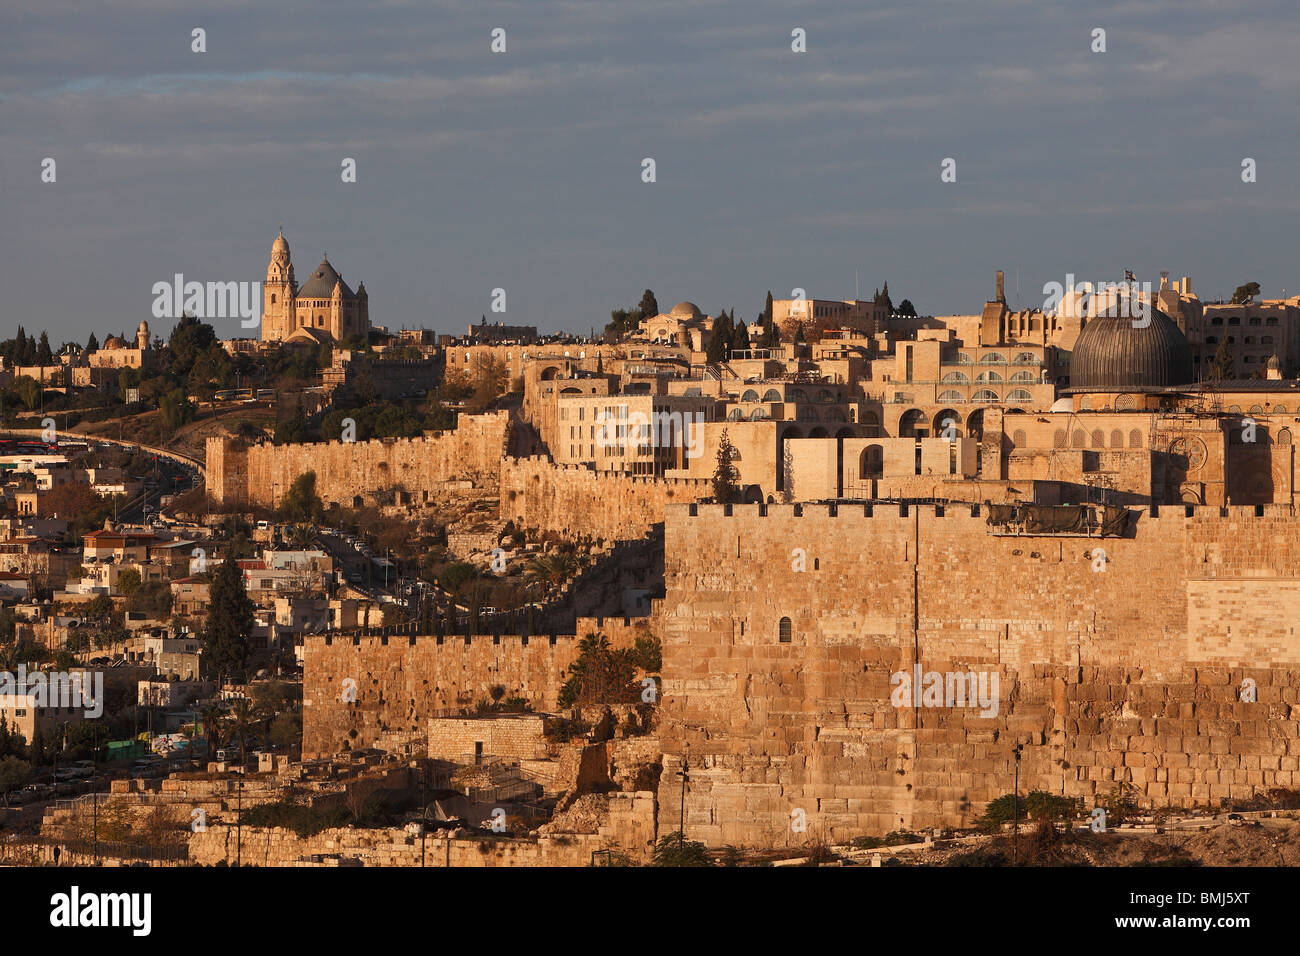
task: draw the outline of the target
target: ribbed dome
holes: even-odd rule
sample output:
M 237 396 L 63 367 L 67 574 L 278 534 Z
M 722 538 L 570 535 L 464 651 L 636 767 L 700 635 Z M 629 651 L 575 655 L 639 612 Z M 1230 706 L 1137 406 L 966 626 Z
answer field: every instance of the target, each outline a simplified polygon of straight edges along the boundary
M 1186 338 L 1170 317 L 1151 307 L 1149 324 L 1144 327 L 1134 326 L 1142 320 L 1129 315 L 1097 315 L 1088 321 L 1075 343 L 1070 365 L 1070 388 L 1167 387 L 1188 384 L 1194 380 L 1191 349 Z

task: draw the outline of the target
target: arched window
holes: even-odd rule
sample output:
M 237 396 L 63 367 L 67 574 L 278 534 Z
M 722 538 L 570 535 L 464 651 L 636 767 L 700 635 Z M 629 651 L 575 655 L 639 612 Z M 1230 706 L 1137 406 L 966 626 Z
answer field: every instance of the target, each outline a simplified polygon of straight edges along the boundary
M 1292 442 L 1292 435 L 1290 429 L 1284 428 L 1279 431 L 1277 440 L 1279 445 L 1290 445 Z
M 1065 431 L 1061 429 L 1057 429 L 1054 433 L 1053 438 L 1053 448 L 1066 448 L 1066 435 Z
M 1110 447 L 1113 449 L 1120 449 L 1124 447 L 1124 437 L 1122 431 L 1118 429 L 1113 429 L 1110 434 Z
M 1032 401 L 1032 394 L 1028 391 L 1024 389 L 1014 389 L 1007 394 L 1006 401 L 1011 403 L 1020 402 L 1026 403 Z
M 946 390 L 937 397 L 937 401 L 941 403 L 961 403 L 965 401 L 964 397 L 961 393 L 954 390 Z
M 958 353 L 957 358 L 957 364 L 972 364 L 972 360 L 970 355 L 966 353 Z
M 1030 352 L 1022 352 L 1017 354 L 1014 360 L 1015 364 L 1022 365 L 1037 365 L 1039 360 L 1035 354 Z
M 1101 429 L 1094 429 L 1091 433 L 1091 447 L 1095 449 L 1100 449 L 1105 448 L 1105 435 Z
M 1008 380 L 1012 383 L 1026 383 L 1031 384 L 1037 381 L 1036 374 L 1030 370 L 1022 369 L 1012 374 Z
M 1250 415 L 1261 415 L 1264 413 L 1263 409 L 1260 405 L 1256 404 L 1250 407 L 1249 412 Z
M 976 383 L 990 383 L 1001 384 L 1004 380 L 1002 375 L 998 371 L 989 370 L 981 373 L 977 376 Z
M 788 617 L 781 617 L 779 624 L 779 641 L 782 643 L 788 643 L 792 642 L 792 620 Z
M 727 419 L 730 421 L 738 421 L 743 420 L 744 416 L 743 410 L 737 407 L 735 407 L 728 412 Z
M 883 446 L 873 444 L 866 447 L 860 455 L 859 466 L 859 479 L 881 478 L 883 474 Z
M 750 420 L 753 421 L 770 419 L 770 411 L 765 407 L 760 406 L 753 409 L 750 415 Z
M 1141 434 L 1138 429 L 1133 429 L 1129 431 L 1128 442 L 1129 449 L 1140 449 L 1144 446 Z
M 740 401 L 746 403 L 759 401 L 757 391 L 751 389 L 747 389 L 742 395 Z
M 961 371 L 951 371 L 944 374 L 941 379 L 941 383 L 956 384 L 969 384 L 969 378 L 967 374 Z
M 796 403 L 807 401 L 807 396 L 804 390 L 800 389 L 790 389 L 787 395 L 787 401 Z
M 1072 432 L 1071 441 L 1072 448 L 1081 449 L 1086 447 L 1086 435 L 1081 431 Z
M 1017 429 L 1012 436 L 1012 442 L 1014 446 L 1018 448 L 1023 447 L 1026 443 L 1026 435 L 1025 431 L 1021 429 Z
M 975 391 L 972 397 L 972 402 L 998 402 L 998 395 L 993 390 L 987 389 L 980 389 Z
M 782 397 L 779 391 L 775 389 L 768 389 L 763 396 L 762 401 L 767 402 L 782 402 Z
M 997 364 L 1006 365 L 1006 357 L 1000 353 L 992 352 L 981 356 L 978 364 L 984 365 Z

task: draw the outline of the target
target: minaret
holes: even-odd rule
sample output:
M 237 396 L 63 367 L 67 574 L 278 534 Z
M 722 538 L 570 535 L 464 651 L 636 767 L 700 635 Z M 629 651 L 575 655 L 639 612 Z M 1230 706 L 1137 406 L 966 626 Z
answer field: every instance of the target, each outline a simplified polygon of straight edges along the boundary
M 293 332 L 294 316 L 294 300 L 297 288 L 289 246 L 283 235 L 281 226 L 280 232 L 273 244 L 272 254 L 265 281 L 261 337 L 263 341 L 282 340 Z

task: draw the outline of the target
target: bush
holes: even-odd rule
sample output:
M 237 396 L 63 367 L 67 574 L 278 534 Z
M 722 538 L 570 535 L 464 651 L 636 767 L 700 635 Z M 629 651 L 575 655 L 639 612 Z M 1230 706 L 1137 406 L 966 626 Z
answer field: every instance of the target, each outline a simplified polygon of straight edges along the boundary
M 1023 820 L 1027 816 L 1025 799 L 1013 794 L 1005 794 L 989 803 L 983 815 L 976 820 L 976 825 L 983 829 L 990 830 L 999 828 L 1002 824 L 1009 823 L 1018 818 Z
M 653 866 L 674 867 L 705 867 L 713 865 L 703 843 L 683 840 L 682 832 L 678 831 L 661 838 L 656 845 L 653 858 Z

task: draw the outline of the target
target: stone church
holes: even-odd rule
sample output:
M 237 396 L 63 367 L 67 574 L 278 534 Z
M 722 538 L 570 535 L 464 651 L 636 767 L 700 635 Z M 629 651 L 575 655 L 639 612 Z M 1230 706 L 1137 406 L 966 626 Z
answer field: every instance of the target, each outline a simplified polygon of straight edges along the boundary
M 289 246 L 281 231 L 274 242 L 264 287 L 264 306 L 261 325 L 261 340 L 266 341 L 320 343 L 330 340 L 339 343 L 354 335 L 366 336 L 369 332 L 368 295 L 362 282 L 354 292 L 325 257 L 300 288 L 297 284 Z

